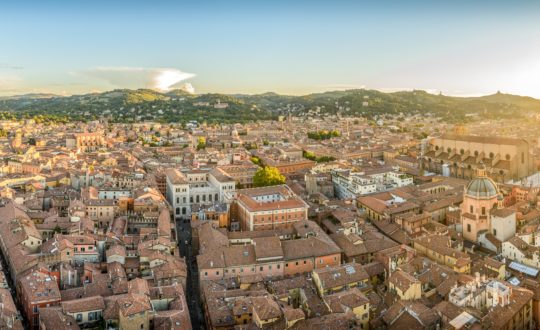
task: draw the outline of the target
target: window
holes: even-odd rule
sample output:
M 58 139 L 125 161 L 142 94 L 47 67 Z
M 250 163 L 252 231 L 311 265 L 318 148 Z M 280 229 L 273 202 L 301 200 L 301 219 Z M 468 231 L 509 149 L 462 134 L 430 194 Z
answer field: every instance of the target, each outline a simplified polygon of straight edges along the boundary
M 38 313 L 38 306 L 33 306 L 33 313 Z
M 474 213 L 474 210 L 472 205 L 470 205 L 470 213 Z
M 77 322 L 81 322 L 82 320 L 82 314 L 80 313 L 76 315 L 76 320 Z
M 486 208 L 484 207 L 482 207 L 481 211 L 483 216 L 484 214 L 485 216 L 486 210 Z
M 469 224 L 467 224 L 467 231 L 470 232 L 471 232 L 471 225 Z
M 263 266 L 261 266 L 260 269 L 260 271 L 263 271 Z
M 493 235 L 496 236 L 497 234 L 497 233 L 496 229 L 493 229 Z

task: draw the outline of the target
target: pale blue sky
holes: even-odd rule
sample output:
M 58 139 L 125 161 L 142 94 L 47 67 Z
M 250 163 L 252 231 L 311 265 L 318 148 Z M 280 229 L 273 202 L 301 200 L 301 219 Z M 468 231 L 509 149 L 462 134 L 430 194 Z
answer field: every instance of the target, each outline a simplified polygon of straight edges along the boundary
M 44 1 L 13 1 L 8 4 L 0 3 L 0 95 L 42 92 L 68 94 L 124 88 L 182 86 L 189 82 L 197 92 L 256 93 L 270 91 L 293 94 L 360 87 L 384 90 L 423 89 L 454 95 L 470 95 L 487 94 L 499 91 L 540 97 L 540 1 L 282 1 L 225 1 L 113 1 Z

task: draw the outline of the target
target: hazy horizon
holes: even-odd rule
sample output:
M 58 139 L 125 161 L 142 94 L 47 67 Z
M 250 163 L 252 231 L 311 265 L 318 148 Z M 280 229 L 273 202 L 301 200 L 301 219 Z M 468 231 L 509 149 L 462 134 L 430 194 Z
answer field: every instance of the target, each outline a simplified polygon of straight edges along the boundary
M 236 95 L 259 95 L 269 93 L 275 93 L 284 96 L 303 96 L 313 94 L 331 92 L 342 92 L 358 90 L 374 90 L 383 93 L 392 93 L 403 92 L 422 91 L 434 95 L 439 95 L 440 91 L 435 91 L 416 89 L 404 89 L 388 90 L 374 89 L 366 87 L 357 87 L 359 88 L 337 89 L 332 89 L 315 92 L 296 94 L 279 93 L 272 91 L 267 91 L 255 93 L 236 92 L 228 93 L 221 93 L 210 91 L 189 93 L 195 95 L 213 94 Z M 166 91 L 153 88 L 146 88 L 143 87 L 139 88 L 115 88 L 108 90 L 77 93 L 69 94 L 64 94 L 33 92 L 18 94 L 4 95 L 0 95 L 0 98 L 5 97 L 20 97 L 30 95 L 52 95 L 56 97 L 65 97 L 110 92 L 117 90 L 129 90 L 133 91 L 140 90 L 151 90 L 160 93 L 165 93 L 177 90 L 183 90 L 179 88 L 173 88 Z M 489 96 L 498 93 L 523 97 L 529 97 L 537 99 L 540 99 L 529 95 L 507 93 L 504 91 L 493 91 L 495 92 L 484 94 L 459 95 L 441 94 L 445 96 L 463 98 L 469 98 Z

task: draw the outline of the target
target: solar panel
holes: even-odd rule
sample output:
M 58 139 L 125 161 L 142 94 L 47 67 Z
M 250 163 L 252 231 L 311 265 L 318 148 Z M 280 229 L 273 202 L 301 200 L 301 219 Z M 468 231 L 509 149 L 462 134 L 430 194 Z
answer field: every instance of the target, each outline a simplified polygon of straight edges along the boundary
M 519 286 L 520 282 L 519 279 L 515 278 L 517 277 L 513 277 L 511 278 L 507 281 L 511 284 L 515 286 Z
M 538 275 L 539 271 L 539 270 L 522 264 L 517 262 L 512 261 L 509 266 L 512 269 L 520 272 L 530 276 L 532 277 L 536 277 Z

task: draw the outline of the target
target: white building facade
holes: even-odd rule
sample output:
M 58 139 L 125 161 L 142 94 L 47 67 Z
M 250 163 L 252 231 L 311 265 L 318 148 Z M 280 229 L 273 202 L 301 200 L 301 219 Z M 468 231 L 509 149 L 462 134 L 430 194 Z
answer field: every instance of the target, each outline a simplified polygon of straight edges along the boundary
M 235 191 L 235 180 L 228 176 L 218 168 L 211 170 L 196 170 L 184 172 L 174 169 L 166 170 L 167 199 L 173 209 L 174 218 L 181 218 L 186 219 L 191 218 L 191 205 L 196 204 L 201 204 L 205 205 L 217 203 L 222 203 L 224 200 L 225 193 Z

